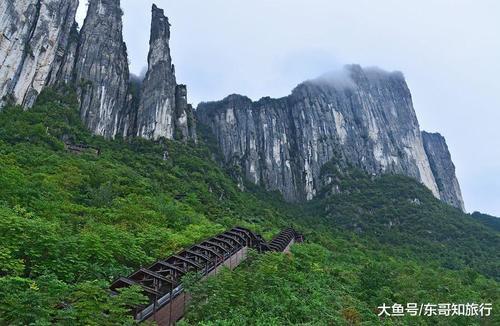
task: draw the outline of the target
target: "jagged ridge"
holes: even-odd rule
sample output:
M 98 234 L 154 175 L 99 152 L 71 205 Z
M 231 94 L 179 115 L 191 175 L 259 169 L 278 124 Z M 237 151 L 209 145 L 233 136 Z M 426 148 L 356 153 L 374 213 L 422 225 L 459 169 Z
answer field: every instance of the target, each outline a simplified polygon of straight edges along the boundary
M 122 12 L 119 0 L 91 0 L 85 21 L 79 33 L 75 19 L 78 0 L 65 1 L 59 0 L 38 1 L 18 0 L 1 2 L 0 7 L 0 64 L 0 109 L 8 102 L 13 101 L 28 108 L 32 105 L 43 88 L 49 85 L 67 84 L 77 88 L 82 121 L 93 133 L 107 138 L 137 136 L 149 139 L 163 138 L 196 141 L 196 130 L 192 108 L 187 101 L 187 90 L 185 85 L 177 85 L 169 49 L 170 25 L 162 10 L 153 5 L 149 62 L 149 68 L 138 99 L 131 89 L 127 52 L 122 33 Z
M 163 137 L 170 139 L 196 139 L 192 109 L 187 102 L 187 90 L 185 85 L 177 85 L 174 66 L 171 58 L 169 45 L 170 33 L 170 24 L 163 10 L 153 5 L 152 10 L 150 49 L 148 57 L 148 69 L 142 87 L 137 122 L 137 136 L 152 139 Z
M 247 98 L 235 95 L 218 102 L 201 104 L 197 116 L 215 132 L 227 164 L 243 171 L 239 174 L 254 183 L 264 185 L 267 189 L 280 191 L 287 200 L 310 200 L 324 187 L 336 187 L 333 181 L 321 174 L 321 168 L 333 159 L 343 165 L 352 164 L 374 174 L 393 173 L 408 175 L 424 183 L 436 196 L 463 210 L 463 202 L 451 159 L 446 147 L 429 141 L 425 147 L 413 106 L 410 92 L 401 73 L 387 73 L 377 69 L 364 69 L 355 65 L 347 68 L 342 73 L 329 75 L 299 85 L 290 96 L 279 99 L 264 98 L 255 103 Z M 2 3 L 0 7 L 2 33 L 0 39 L 0 84 L 1 106 L 11 99 L 27 107 L 32 105 L 41 90 L 47 85 L 70 84 L 78 89 L 81 117 L 87 127 L 95 134 L 110 138 L 115 136 L 196 140 L 196 126 L 192 107 L 188 104 L 186 86 L 177 84 L 169 48 L 170 24 L 162 9 L 153 5 L 148 70 L 137 96 L 131 89 L 126 47 L 122 34 L 122 13 L 119 0 L 91 0 L 83 28 L 79 33 L 74 20 L 78 1 L 54 1 L 16 0 Z

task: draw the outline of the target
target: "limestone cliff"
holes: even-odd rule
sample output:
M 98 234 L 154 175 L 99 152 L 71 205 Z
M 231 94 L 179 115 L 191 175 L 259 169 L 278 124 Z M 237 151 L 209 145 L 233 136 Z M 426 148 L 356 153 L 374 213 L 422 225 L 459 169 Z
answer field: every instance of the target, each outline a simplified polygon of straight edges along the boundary
M 51 74 L 47 84 L 51 86 L 60 84 L 69 85 L 73 85 L 75 80 L 74 75 L 74 69 L 76 58 L 79 40 L 79 35 L 78 26 L 76 22 L 72 26 L 70 33 L 68 41 L 66 43 L 65 50 L 59 52 L 55 59 L 56 61 L 54 65 L 56 68 L 51 73 Z
M 176 102 L 175 105 L 175 128 L 178 135 L 174 135 L 176 139 L 187 140 L 192 140 L 196 142 L 197 139 L 194 112 L 192 105 L 188 103 L 187 96 L 187 89 L 186 85 L 177 85 L 175 95 Z
M 130 137 L 138 136 L 149 139 L 163 138 L 196 141 L 196 126 L 192 107 L 187 103 L 187 89 L 185 85 L 177 85 L 169 47 L 170 25 L 162 10 L 153 5 L 148 68 L 144 81 L 130 79 L 126 46 L 122 34 L 122 13 L 119 0 L 90 0 L 86 18 L 80 32 L 75 21 L 78 0 L 7 0 L 0 2 L 0 108 L 8 102 L 13 101 L 28 108 L 32 105 L 43 88 L 52 85 L 66 84 L 76 88 L 80 106 L 80 115 L 86 126 L 95 134 L 110 138 L 117 136 Z
M 126 115 L 128 93 L 129 71 L 126 46 L 123 40 L 122 31 L 122 13 L 119 0 L 90 0 L 87 15 L 80 34 L 74 73 L 80 104 L 80 114 L 83 121 L 94 134 L 101 135 L 107 138 L 114 138 L 122 128 L 123 119 Z
M 363 69 L 355 64 L 345 68 L 342 72 L 303 83 L 294 89 L 291 95 L 278 99 L 264 98 L 256 102 L 240 95 L 232 95 L 221 101 L 200 104 L 196 113 L 199 121 L 209 126 L 216 138 L 225 158 L 225 163 L 240 171 L 244 177 L 254 183 L 263 185 L 267 190 L 279 190 L 288 201 L 311 200 L 324 184 L 321 174 L 322 166 L 333 159 L 355 165 L 372 174 L 391 173 L 403 174 L 421 181 L 439 198 L 439 191 L 422 142 L 422 137 L 409 90 L 402 74 L 398 72 L 390 73 L 375 69 Z
M 424 147 L 428 156 L 431 168 L 435 177 L 441 199 L 447 203 L 464 211 L 464 204 L 459 183 L 455 173 L 455 167 L 452 161 L 445 139 L 438 133 L 432 133 L 422 132 Z
M 195 133 L 192 110 L 187 102 L 187 91 L 185 85 L 177 85 L 174 68 L 171 57 L 169 44 L 170 36 L 170 24 L 163 10 L 153 5 L 151 26 L 150 47 L 148 58 L 148 69 L 142 85 L 139 108 L 137 114 L 137 136 L 149 139 L 157 139 L 161 137 L 168 139 L 195 139 Z
M 392 173 L 407 175 L 421 181 L 440 199 L 463 210 L 464 206 L 454 167 L 444 138 L 437 134 L 421 133 L 413 106 L 410 92 L 402 74 L 398 72 L 388 73 L 375 68 L 365 69 L 353 64 L 340 72 L 302 83 L 289 96 L 278 99 L 264 98 L 256 102 L 239 95 L 232 95 L 219 102 L 201 103 L 196 114 L 197 118 L 209 127 L 215 135 L 227 165 L 233 168 L 239 181 L 242 177 L 269 190 L 279 190 L 289 201 L 310 200 L 326 185 L 332 186 L 331 181 L 321 172 L 325 164 L 334 161 L 344 166 L 353 165 L 373 174 Z M 147 73 L 143 81 L 130 77 L 126 48 L 122 34 L 122 13 L 119 0 L 90 0 L 87 16 L 80 33 L 75 22 L 78 0 L 5 0 L 0 3 L 0 108 L 10 100 L 29 108 L 46 85 L 69 84 L 77 89 L 82 120 L 93 133 L 107 138 L 136 136 L 155 140 L 161 138 L 196 141 L 196 119 L 192 107 L 188 103 L 186 86 L 177 84 L 170 51 L 170 24 L 163 10 L 153 5 Z
M 78 0 L 5 0 L 0 2 L 0 108 L 9 100 L 26 107 L 32 106 L 38 95 L 50 80 L 53 73 L 61 69 L 62 62 L 58 58 L 64 57 L 67 50 L 71 30 L 74 24 L 74 19 L 78 5 Z

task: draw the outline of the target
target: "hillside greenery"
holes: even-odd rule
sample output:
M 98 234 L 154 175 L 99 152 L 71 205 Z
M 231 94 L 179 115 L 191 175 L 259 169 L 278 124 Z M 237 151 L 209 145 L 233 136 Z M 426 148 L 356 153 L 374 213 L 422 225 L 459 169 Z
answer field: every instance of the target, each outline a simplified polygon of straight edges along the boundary
M 127 309 L 145 300 L 138 289 L 133 287 L 111 297 L 106 290 L 112 280 L 235 225 L 245 226 L 269 239 L 285 226 L 292 225 L 306 235 L 306 243 L 294 246 L 291 254 L 253 254 L 237 271 L 227 271 L 205 282 L 188 283 L 194 299 L 184 323 L 213 325 L 360 324 L 424 324 L 498 325 L 498 314 L 488 318 L 378 318 L 376 308 L 382 304 L 416 302 L 495 303 L 493 310 L 498 312 L 500 268 L 499 232 L 481 221 L 435 200 L 427 189 L 411 179 L 398 176 L 371 177 L 351 167 L 346 174 L 337 169 L 340 194 L 325 192 L 315 200 L 304 205 L 284 203 L 279 195 L 247 184 L 248 191 L 242 192 L 215 160 L 218 154 L 207 133 L 197 144 L 172 141 L 108 140 L 90 135 L 81 124 L 74 97 L 47 90 L 40 96 L 35 107 L 27 111 L 15 106 L 6 107 L 0 114 L 0 324 L 11 325 L 111 325 L 134 324 Z M 93 147 L 77 155 L 67 149 L 67 144 L 83 144 Z
M 476 211 L 477 212 L 472 213 L 471 216 L 485 225 L 497 231 L 500 231 L 500 218 L 490 215 L 481 213 Z

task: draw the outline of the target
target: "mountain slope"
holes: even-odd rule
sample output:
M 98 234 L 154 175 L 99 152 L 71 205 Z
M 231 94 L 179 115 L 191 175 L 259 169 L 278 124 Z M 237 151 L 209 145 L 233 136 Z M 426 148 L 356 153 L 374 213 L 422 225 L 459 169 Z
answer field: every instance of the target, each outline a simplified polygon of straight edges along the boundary
M 497 231 L 500 231 L 500 218 L 486 214 L 483 214 L 479 212 L 473 212 L 471 216 L 485 225 Z
M 457 210 L 441 203 L 423 186 L 409 178 L 390 176 L 375 178 L 358 170 L 338 170 L 338 185 L 344 190 L 340 195 L 325 190 L 317 199 L 305 205 L 284 203 L 278 193 L 269 193 L 249 183 L 245 192 L 210 158 L 218 155 L 206 137 L 198 146 L 172 141 L 120 140 L 108 141 L 90 134 L 81 123 L 74 95 L 61 96 L 47 89 L 39 98 L 36 105 L 29 112 L 17 107 L 7 107 L 0 115 L 0 317 L 3 324 L 51 323 L 68 324 L 123 324 L 131 321 L 126 308 L 142 300 L 136 288 L 111 298 L 105 290 L 110 281 L 156 259 L 165 257 L 179 249 L 238 224 L 249 227 L 268 238 L 285 226 L 292 224 L 306 235 L 307 243 L 295 247 L 291 256 L 269 255 L 251 258 L 247 265 L 233 274 L 227 273 L 207 283 L 192 286 L 195 297 L 193 312 L 186 321 L 190 323 L 227 321 L 231 324 L 253 320 L 268 324 L 312 323 L 324 317 L 335 323 L 377 322 L 376 307 L 382 303 L 412 301 L 498 302 L 498 233 Z M 207 296 L 217 304 L 208 309 L 203 298 Z M 465 318 L 462 323 L 472 324 L 478 321 Z M 432 319 L 421 319 L 421 323 L 434 323 Z M 300 297 L 309 300 L 296 306 Z

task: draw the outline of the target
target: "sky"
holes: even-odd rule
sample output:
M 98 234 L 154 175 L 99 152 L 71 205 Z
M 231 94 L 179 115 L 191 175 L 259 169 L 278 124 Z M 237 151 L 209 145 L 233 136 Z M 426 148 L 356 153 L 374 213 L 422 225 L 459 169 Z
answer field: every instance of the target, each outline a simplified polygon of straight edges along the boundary
M 255 100 L 265 96 L 279 97 L 288 95 L 297 84 L 350 63 L 402 71 L 412 92 L 415 108 L 422 130 L 441 133 L 446 138 L 461 186 L 467 212 L 479 211 L 500 217 L 500 0 L 349 0 L 237 0 L 121 0 L 124 16 L 124 37 L 128 47 L 131 72 L 139 75 L 147 64 L 151 8 L 153 2 L 165 10 L 171 24 L 171 49 L 178 82 L 188 84 L 189 99 L 194 104 L 204 101 L 221 99 L 232 93 L 240 93 Z M 80 0 L 78 19 L 81 24 L 86 12 L 85 0 Z

